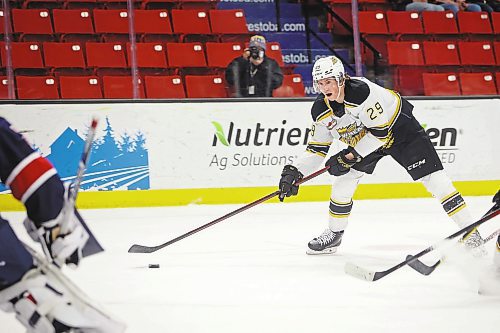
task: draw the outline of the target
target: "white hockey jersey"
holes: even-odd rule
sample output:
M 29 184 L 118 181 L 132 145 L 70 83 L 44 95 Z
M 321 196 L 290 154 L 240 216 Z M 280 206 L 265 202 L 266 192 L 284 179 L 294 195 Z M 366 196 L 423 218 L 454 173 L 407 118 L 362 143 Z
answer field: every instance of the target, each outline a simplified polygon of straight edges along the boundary
M 411 111 L 412 105 L 402 99 L 397 92 L 384 88 L 366 79 L 362 78 L 352 78 L 345 81 L 345 95 L 343 104 L 329 102 L 324 94 L 319 95 L 312 106 L 311 113 L 313 122 L 306 151 L 294 164 L 304 175 L 309 174 L 317 169 L 327 154 L 334 139 L 339 140 L 354 148 L 363 158 L 380 147 L 389 148 L 394 142 L 392 129 L 401 113 L 403 106 Z M 341 105 L 341 107 L 335 106 L 335 104 Z

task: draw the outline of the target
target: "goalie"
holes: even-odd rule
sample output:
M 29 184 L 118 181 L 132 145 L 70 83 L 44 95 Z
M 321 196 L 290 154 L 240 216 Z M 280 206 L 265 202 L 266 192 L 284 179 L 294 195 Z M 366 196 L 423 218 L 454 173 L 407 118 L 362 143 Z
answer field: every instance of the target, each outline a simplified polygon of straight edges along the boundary
M 8 222 L 0 217 L 0 293 L 0 308 L 6 312 L 16 312 L 16 318 L 26 327 L 27 332 L 46 333 L 75 331 L 111 333 L 124 331 L 124 325 L 99 311 L 70 285 L 57 277 L 62 274 L 56 266 L 38 259 L 32 255 L 16 236 Z M 75 208 L 64 209 L 69 203 L 66 188 L 61 181 L 56 171 L 49 161 L 34 151 L 21 135 L 12 130 L 10 123 L 0 117 L 0 180 L 9 186 L 14 197 L 23 203 L 28 214 L 24 224 L 33 239 L 42 243 L 46 253 L 59 265 L 68 264 L 77 266 L 82 258 L 82 252 L 89 238 L 89 234 L 84 227 L 80 216 Z M 63 220 L 66 224 L 68 232 L 61 234 L 60 229 Z
M 313 104 L 311 111 L 312 121 L 311 138 L 303 155 L 292 165 L 286 165 L 283 170 L 279 184 L 280 200 L 298 193 L 298 187 L 293 183 L 318 168 L 325 158 L 334 139 L 347 144 L 347 148 L 335 154 L 326 161 L 329 173 L 334 176 L 329 207 L 329 227 L 319 236 L 309 242 L 307 254 L 335 253 L 340 244 L 353 206 L 352 198 L 360 180 L 364 174 L 372 174 L 379 160 L 389 155 L 407 170 L 413 180 L 420 180 L 429 192 L 440 201 L 445 212 L 462 228 L 473 222 L 464 200 L 444 171 L 442 164 L 429 138 L 422 127 L 412 114 L 413 106 L 396 92 L 382 87 L 364 78 L 351 78 L 345 73 L 343 63 L 335 55 L 316 60 L 312 72 L 314 88 L 320 93 Z M 478 255 L 484 255 L 483 240 L 478 231 L 474 229 L 463 238 L 464 244 Z

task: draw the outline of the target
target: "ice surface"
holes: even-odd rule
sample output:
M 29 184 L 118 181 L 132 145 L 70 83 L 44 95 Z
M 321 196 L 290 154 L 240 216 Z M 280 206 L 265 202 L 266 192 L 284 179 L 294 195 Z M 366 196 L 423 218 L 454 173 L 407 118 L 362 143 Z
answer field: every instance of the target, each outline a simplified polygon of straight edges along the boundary
M 309 256 L 305 254 L 307 242 L 327 227 L 328 201 L 316 203 L 262 204 L 152 254 L 128 254 L 130 244 L 155 245 L 163 243 L 225 214 L 242 205 L 197 205 L 177 207 L 136 209 L 83 210 L 82 214 L 107 252 L 86 259 L 78 270 L 65 269 L 66 273 L 87 293 L 128 324 L 128 332 L 146 333 L 153 332 L 214 332 L 218 333 L 311 332 L 496 332 L 500 331 L 500 298 L 477 295 L 477 276 L 453 260 L 442 265 L 427 278 L 405 267 L 375 282 L 362 281 L 344 274 L 344 266 L 347 261 L 375 270 L 384 270 L 404 260 L 407 254 L 414 254 L 454 232 L 458 229 L 445 215 L 438 201 L 431 199 L 403 199 L 399 200 L 359 200 L 355 202 L 349 225 L 337 254 L 328 256 Z M 467 202 L 474 217 L 478 218 L 491 207 L 491 197 L 467 197 Z M 0 332 L 24 332 L 11 314 L 0 313 Z M 23 213 L 3 213 L 23 240 L 29 241 L 21 224 Z M 500 217 L 479 228 L 485 237 L 500 226 Z M 438 254 L 436 250 L 422 258 L 424 262 L 433 263 Z M 490 254 L 486 261 L 490 264 L 494 241 L 486 244 Z M 149 269 L 148 264 L 161 264 L 159 269 Z M 471 266 L 481 270 L 483 265 L 478 263 Z

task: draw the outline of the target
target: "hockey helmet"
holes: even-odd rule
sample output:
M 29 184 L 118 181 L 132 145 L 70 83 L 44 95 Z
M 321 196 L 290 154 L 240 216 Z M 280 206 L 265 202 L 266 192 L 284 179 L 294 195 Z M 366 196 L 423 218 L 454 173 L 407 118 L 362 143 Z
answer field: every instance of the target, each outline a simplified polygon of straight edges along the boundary
M 330 56 L 321 58 L 315 61 L 312 72 L 313 82 L 313 86 L 316 92 L 320 92 L 317 82 L 322 79 L 329 78 L 334 78 L 337 82 L 340 88 L 344 83 L 345 76 L 345 72 L 344 67 L 341 60 L 334 56 Z

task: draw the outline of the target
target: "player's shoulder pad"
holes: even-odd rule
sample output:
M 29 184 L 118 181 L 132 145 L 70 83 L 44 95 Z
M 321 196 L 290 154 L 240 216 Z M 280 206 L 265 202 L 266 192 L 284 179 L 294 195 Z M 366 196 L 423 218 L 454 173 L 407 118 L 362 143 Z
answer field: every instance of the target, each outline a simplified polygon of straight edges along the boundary
M 330 112 L 330 108 L 326 105 L 325 101 L 325 97 L 322 93 L 318 95 L 311 108 L 311 115 L 313 122 L 317 122 L 319 118 L 321 118 L 326 112 Z
M 370 94 L 370 89 L 367 83 L 361 80 L 357 79 L 350 79 L 346 80 L 345 87 L 345 93 L 344 102 L 347 106 L 356 107 L 362 104 L 367 99 Z

